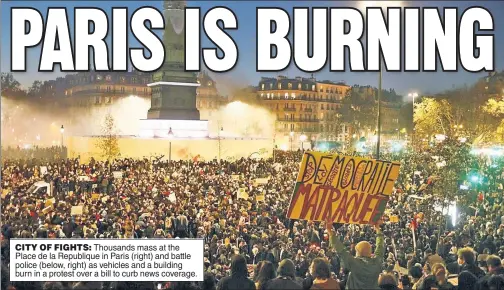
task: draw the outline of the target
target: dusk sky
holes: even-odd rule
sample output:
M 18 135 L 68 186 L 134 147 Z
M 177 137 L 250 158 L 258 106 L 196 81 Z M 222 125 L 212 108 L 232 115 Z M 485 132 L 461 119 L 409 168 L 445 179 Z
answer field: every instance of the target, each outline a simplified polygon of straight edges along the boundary
M 225 83 L 234 82 L 238 85 L 257 84 L 261 76 L 276 76 L 278 73 L 268 74 L 255 72 L 255 10 L 256 6 L 281 7 L 292 13 L 293 6 L 305 6 L 327 7 L 348 6 L 360 7 L 364 5 L 356 1 L 212 1 L 188 1 L 188 6 L 201 7 L 203 13 L 210 8 L 217 6 L 227 6 L 237 14 L 239 29 L 229 33 L 237 43 L 239 51 L 239 59 L 238 64 L 233 71 L 213 76 L 216 80 Z M 70 20 L 70 31 L 73 31 L 73 7 L 99 7 L 110 13 L 112 7 L 128 7 L 130 16 L 139 6 L 152 6 L 162 8 L 162 1 L 15 1 L 1 1 L 1 72 L 10 72 L 10 13 L 11 7 L 34 7 L 40 10 L 44 18 L 48 7 L 67 7 Z M 486 73 L 473 74 L 463 71 L 460 65 L 460 71 L 452 73 L 439 72 L 427 73 L 391 73 L 385 72 L 383 76 L 383 88 L 394 88 L 400 93 L 404 94 L 413 91 L 423 94 L 436 93 L 457 86 L 471 84 Z M 500 71 L 504 70 L 504 16 L 504 1 L 477 1 L 477 5 L 486 7 L 492 14 L 494 19 L 496 56 L 496 70 Z M 315 78 L 323 80 L 344 81 L 348 84 L 377 85 L 378 73 L 363 73 L 359 72 L 331 73 L 327 67 L 322 71 L 315 74 Z M 48 80 L 65 74 L 60 72 L 48 73 L 37 73 L 40 53 L 40 47 L 28 50 L 28 73 L 15 73 L 15 77 L 19 80 L 24 87 L 29 87 L 34 80 Z M 402 1 L 402 5 L 412 7 L 458 7 L 460 15 L 468 6 L 474 5 L 476 1 Z M 291 67 L 281 74 L 291 77 L 300 76 L 309 76 L 297 70 L 292 61 Z M 129 47 L 142 47 L 130 33 L 129 40 Z M 203 46 L 211 46 L 209 40 L 203 37 Z M 390 1 L 388 6 L 395 6 L 394 1 Z

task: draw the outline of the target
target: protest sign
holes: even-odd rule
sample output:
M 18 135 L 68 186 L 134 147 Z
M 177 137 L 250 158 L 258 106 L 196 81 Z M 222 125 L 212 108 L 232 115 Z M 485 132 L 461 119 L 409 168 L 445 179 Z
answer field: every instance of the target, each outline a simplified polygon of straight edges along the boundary
M 397 215 L 393 215 L 389 217 L 390 222 L 393 223 L 398 223 L 399 221 L 399 217 Z
M 72 216 L 75 215 L 82 215 L 83 211 L 83 206 L 72 206 L 71 210 L 71 214 Z
M 44 204 L 45 207 L 48 207 L 52 205 L 56 202 L 55 199 L 56 198 L 50 198 L 52 199 L 47 199 Z
M 297 219 L 315 221 L 324 221 L 329 217 L 334 222 L 352 224 L 374 224 L 380 219 L 384 212 L 387 201 L 392 192 L 395 181 L 398 178 L 400 163 L 349 156 L 316 152 L 305 152 L 301 164 L 287 216 L 291 219 Z
M 40 175 L 43 176 L 47 173 L 48 169 L 47 170 L 47 166 L 40 166 Z
M 246 188 L 241 188 L 238 190 L 237 197 L 239 199 L 248 199 L 249 196 L 248 195 L 246 191 Z
M 122 179 L 123 175 L 122 171 L 114 171 L 113 173 L 113 177 L 116 179 Z
M 254 185 L 256 186 L 262 184 L 267 184 L 269 180 L 269 178 L 258 178 L 254 180 Z
M 240 175 L 231 175 L 232 180 L 239 180 L 240 179 Z
M 265 200 L 265 195 L 263 194 L 259 195 L 256 196 L 256 201 L 259 202 L 264 202 Z

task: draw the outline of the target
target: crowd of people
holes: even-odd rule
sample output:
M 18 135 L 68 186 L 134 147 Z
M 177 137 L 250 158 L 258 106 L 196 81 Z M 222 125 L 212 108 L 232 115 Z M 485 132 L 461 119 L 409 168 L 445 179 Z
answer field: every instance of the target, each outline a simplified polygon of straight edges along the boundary
M 183 282 L 161 283 L 163 289 L 439 289 L 504 289 L 504 211 L 502 191 L 484 195 L 476 201 L 477 212 L 459 211 L 455 225 L 440 212 L 432 209 L 432 199 L 411 198 L 410 194 L 415 188 L 431 186 L 427 174 L 407 172 L 408 178 L 400 178 L 387 205 L 387 215 L 399 217 L 395 222 L 386 217 L 376 226 L 336 224 L 329 222 L 312 222 L 286 219 L 286 214 L 293 191 L 302 153 L 278 151 L 274 160 L 242 159 L 234 161 L 176 161 L 119 159 L 110 163 L 92 160 L 82 164 L 77 158 L 46 162 L 42 160 L 4 160 L 2 167 L 1 257 L 2 261 L 1 289 L 158 289 L 158 283 L 116 282 L 9 282 L 9 238 L 204 238 L 205 278 L 203 282 Z M 27 192 L 30 186 L 40 179 L 50 183 L 52 190 L 43 192 Z M 241 188 L 247 188 L 248 199 L 239 199 L 236 192 Z M 71 207 L 83 205 L 83 213 L 71 216 Z M 257 178 L 268 178 L 267 184 L 256 184 Z M 52 197 L 56 201 L 48 207 L 44 201 Z M 257 196 L 264 196 L 264 200 L 258 200 Z

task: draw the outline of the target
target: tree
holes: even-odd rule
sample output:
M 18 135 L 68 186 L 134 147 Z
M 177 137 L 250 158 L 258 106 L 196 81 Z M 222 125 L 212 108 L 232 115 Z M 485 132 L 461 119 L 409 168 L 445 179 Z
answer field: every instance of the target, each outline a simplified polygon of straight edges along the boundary
M 40 95 L 42 86 L 42 82 L 37 80 L 35 81 L 34 81 L 32 85 L 28 90 L 28 96 L 31 97 L 35 97 Z
M 109 162 L 120 155 L 120 150 L 118 142 L 117 130 L 115 125 L 115 121 L 111 114 L 106 114 L 102 128 L 102 135 L 97 143 L 97 147 L 100 149 L 102 157 L 107 159 Z
M 376 90 L 369 86 L 356 86 L 349 90 L 343 101 L 343 105 L 345 108 L 343 116 L 343 122 L 350 124 L 358 131 L 375 130 L 377 117 L 376 111 L 377 107 L 375 99 L 376 94 Z
M 452 136 L 454 132 L 453 133 L 454 118 L 452 112 L 452 108 L 449 102 L 444 99 L 424 98 L 421 103 L 415 103 L 414 119 L 416 134 L 432 136 L 436 134 L 442 134 L 448 136 Z
M 21 89 L 20 83 L 15 79 L 12 73 L 1 73 L 1 94 L 2 96 L 11 97 L 23 97 L 27 94 L 26 93 L 25 91 Z

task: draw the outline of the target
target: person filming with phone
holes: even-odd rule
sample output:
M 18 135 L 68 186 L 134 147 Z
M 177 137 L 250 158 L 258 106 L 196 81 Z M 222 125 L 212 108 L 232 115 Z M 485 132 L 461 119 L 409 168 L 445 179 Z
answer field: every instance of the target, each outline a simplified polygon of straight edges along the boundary
M 374 226 L 376 233 L 376 248 L 373 256 L 371 244 L 367 241 L 360 241 L 355 247 L 356 253 L 355 257 L 347 250 L 341 240 L 337 235 L 335 228 L 340 228 L 343 224 L 333 224 L 331 219 L 326 220 L 326 226 L 330 239 L 330 246 L 337 252 L 341 259 L 345 268 L 350 271 L 345 289 L 353 290 L 356 289 L 379 289 L 378 282 L 379 275 L 382 271 L 385 248 L 384 247 L 384 237 L 380 227 L 382 221 L 380 221 Z

